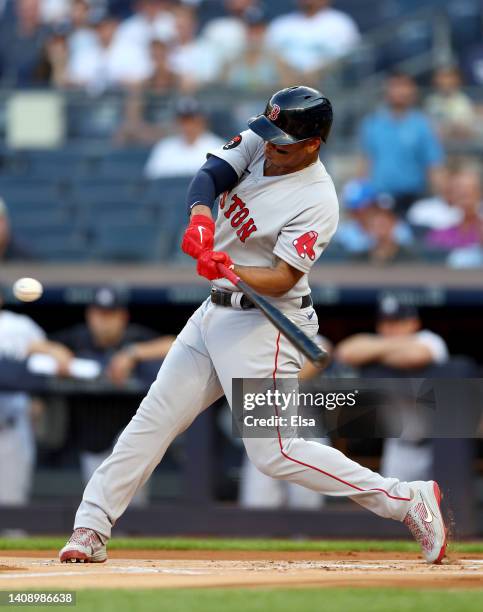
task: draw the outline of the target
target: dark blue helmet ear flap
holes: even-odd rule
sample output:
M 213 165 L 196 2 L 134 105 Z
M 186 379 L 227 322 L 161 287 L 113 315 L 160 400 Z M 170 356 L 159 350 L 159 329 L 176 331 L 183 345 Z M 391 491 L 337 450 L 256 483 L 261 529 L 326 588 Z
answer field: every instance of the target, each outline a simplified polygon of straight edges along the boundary
M 264 113 L 247 121 L 249 128 L 265 140 L 281 145 L 292 144 L 315 137 L 320 137 L 323 142 L 327 142 L 333 119 L 333 112 L 331 102 L 319 91 L 309 87 L 297 86 L 280 90 L 273 95 L 268 102 Z

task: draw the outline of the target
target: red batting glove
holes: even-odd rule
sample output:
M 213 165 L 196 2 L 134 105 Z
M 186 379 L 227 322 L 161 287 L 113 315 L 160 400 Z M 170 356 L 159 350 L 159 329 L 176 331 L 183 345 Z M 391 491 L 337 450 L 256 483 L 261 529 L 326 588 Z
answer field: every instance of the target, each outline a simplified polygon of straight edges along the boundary
M 191 217 L 190 223 L 184 234 L 181 246 L 182 250 L 187 254 L 197 260 L 203 251 L 212 251 L 214 246 L 214 240 L 215 224 L 213 220 L 204 215 L 195 215 Z
M 228 254 L 224 252 L 205 251 L 201 253 L 198 259 L 197 266 L 197 271 L 199 275 L 204 277 L 211 281 L 223 277 L 223 275 L 218 270 L 217 264 L 222 264 L 229 268 L 233 268 L 233 263 Z

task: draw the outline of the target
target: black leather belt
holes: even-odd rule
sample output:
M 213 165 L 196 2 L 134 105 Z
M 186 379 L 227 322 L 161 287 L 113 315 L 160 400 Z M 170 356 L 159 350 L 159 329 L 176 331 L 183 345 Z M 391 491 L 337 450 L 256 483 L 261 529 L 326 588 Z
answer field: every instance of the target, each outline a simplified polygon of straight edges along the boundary
M 225 307 L 232 307 L 232 292 L 230 292 L 212 288 L 211 293 L 211 300 L 214 304 Z M 253 303 L 244 295 L 242 295 L 239 301 L 240 308 L 244 310 L 251 309 L 255 307 Z M 313 306 L 313 302 L 310 293 L 301 298 L 301 302 L 300 309 L 301 309 Z

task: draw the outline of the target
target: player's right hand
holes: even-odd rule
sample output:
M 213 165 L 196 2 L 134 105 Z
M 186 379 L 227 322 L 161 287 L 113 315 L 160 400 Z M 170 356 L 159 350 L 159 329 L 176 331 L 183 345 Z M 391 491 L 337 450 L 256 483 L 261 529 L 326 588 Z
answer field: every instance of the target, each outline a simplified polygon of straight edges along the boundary
M 181 246 L 182 250 L 187 254 L 196 259 L 205 251 L 211 251 L 214 247 L 214 240 L 215 224 L 213 220 L 204 215 L 193 215 L 187 228 L 184 234 Z
M 233 268 L 233 263 L 229 255 L 225 252 L 204 251 L 198 259 L 197 267 L 197 271 L 199 275 L 204 277 L 211 281 L 223 277 L 223 274 L 218 269 L 218 264 L 222 264 L 229 268 Z

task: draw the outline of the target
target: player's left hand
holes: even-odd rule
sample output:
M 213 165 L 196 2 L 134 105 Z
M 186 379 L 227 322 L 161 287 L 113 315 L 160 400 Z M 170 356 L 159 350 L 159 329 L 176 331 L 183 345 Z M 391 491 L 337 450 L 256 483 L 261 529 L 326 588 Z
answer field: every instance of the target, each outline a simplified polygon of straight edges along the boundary
M 214 244 L 214 239 L 215 225 L 213 220 L 206 216 L 201 214 L 192 216 L 190 223 L 185 231 L 182 242 L 181 247 L 184 252 L 195 259 L 197 259 L 203 251 L 207 250 L 212 251 Z
M 204 277 L 211 281 L 223 277 L 223 275 L 218 270 L 217 264 L 222 264 L 229 268 L 233 268 L 233 263 L 229 255 L 225 252 L 205 251 L 198 257 L 197 267 L 197 271 L 199 275 Z

